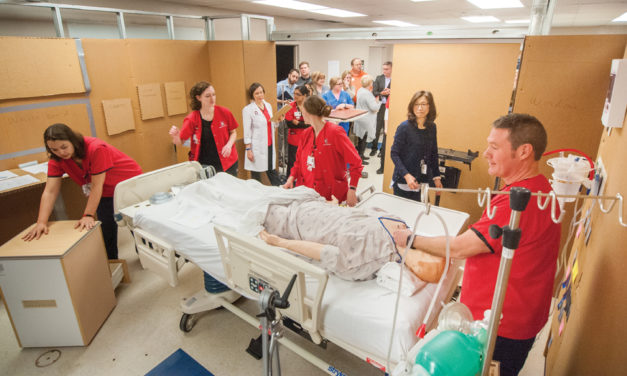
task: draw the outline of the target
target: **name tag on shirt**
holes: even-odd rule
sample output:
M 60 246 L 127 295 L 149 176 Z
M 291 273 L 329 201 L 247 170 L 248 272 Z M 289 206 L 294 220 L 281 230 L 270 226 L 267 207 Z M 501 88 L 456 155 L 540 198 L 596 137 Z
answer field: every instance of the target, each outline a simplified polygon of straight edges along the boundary
M 309 155 L 307 158 L 307 169 L 310 171 L 312 171 L 315 166 L 315 159 L 313 155 Z

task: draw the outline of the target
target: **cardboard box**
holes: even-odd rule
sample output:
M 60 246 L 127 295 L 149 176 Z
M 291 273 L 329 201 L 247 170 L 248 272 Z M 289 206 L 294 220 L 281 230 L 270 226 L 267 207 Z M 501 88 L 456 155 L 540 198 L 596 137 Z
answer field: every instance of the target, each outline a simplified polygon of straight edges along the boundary
M 40 239 L 26 242 L 21 238 L 32 226 L 22 232 L 0 247 L 0 292 L 20 347 L 81 346 L 89 344 L 116 304 L 107 258 L 99 222 L 94 228 L 88 231 L 79 231 L 73 228 L 77 221 L 50 222 L 48 235 L 43 235 Z

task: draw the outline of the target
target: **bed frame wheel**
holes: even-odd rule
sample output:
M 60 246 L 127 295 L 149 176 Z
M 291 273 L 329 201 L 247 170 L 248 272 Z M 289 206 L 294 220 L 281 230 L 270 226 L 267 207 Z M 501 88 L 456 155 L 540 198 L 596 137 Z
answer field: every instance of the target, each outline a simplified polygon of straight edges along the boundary
M 195 325 L 197 321 L 197 316 L 194 314 L 190 314 L 184 313 L 181 318 L 179 327 L 181 331 L 187 333 L 191 331 Z

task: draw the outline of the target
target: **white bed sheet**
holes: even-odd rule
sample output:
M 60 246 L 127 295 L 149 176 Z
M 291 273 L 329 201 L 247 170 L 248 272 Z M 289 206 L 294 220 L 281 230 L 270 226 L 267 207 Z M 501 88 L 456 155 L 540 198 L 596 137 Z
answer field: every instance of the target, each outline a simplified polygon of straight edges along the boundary
M 225 282 L 225 274 L 211 221 L 194 228 L 173 221 L 190 205 L 199 206 L 196 195 L 199 191 L 192 186 L 201 184 L 202 189 L 217 189 L 235 194 L 242 198 L 233 211 L 222 208 L 224 196 L 218 195 L 213 203 L 205 200 L 209 207 L 207 215 L 217 224 L 242 230 L 241 221 L 248 221 L 247 227 L 251 227 L 250 218 L 244 220 L 253 208 L 273 200 L 272 196 L 278 193 L 282 195 L 287 191 L 271 187 L 262 186 L 254 180 L 245 181 L 237 179 L 223 178 L 217 181 L 218 176 L 211 179 L 198 182 L 187 187 L 172 201 L 140 210 L 135 216 L 134 225 L 168 242 L 181 254 L 220 281 Z M 389 344 L 396 294 L 377 285 L 375 280 L 360 282 L 345 281 L 330 275 L 321 306 L 322 325 L 321 330 L 323 336 L 333 341 L 347 343 L 380 360 L 386 358 Z M 436 284 L 429 284 L 412 296 L 400 298 L 391 362 L 396 363 L 416 342 L 415 332 L 421 324 L 436 289 Z M 422 204 L 385 194 L 374 194 L 361 204 L 365 206 L 378 206 L 402 217 L 411 227 L 420 209 L 424 210 Z M 434 207 L 449 223 L 451 234 L 456 234 L 467 220 L 468 214 Z M 433 215 L 422 219 L 417 233 L 439 235 L 444 233 Z M 443 299 L 451 286 L 453 273 L 449 273 L 439 295 Z M 289 200 L 308 198 L 310 191 L 291 192 Z M 313 281 L 307 283 L 313 288 Z

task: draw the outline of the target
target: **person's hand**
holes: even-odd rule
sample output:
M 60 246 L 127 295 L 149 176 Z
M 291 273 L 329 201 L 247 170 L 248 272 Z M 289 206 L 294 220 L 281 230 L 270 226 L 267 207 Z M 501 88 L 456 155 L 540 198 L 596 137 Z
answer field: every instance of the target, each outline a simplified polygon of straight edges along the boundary
M 390 93 L 390 88 L 388 88 L 384 89 L 382 92 L 381 90 L 381 95 L 389 95 Z
M 223 147 L 221 151 L 221 155 L 226 158 L 228 158 L 231 154 L 232 148 L 232 144 L 228 143 Z
M 80 232 L 84 229 L 88 230 L 92 229 L 95 225 L 95 220 L 93 217 L 87 216 L 83 216 L 77 223 L 74 227 L 74 228 L 79 230 Z
M 252 151 L 252 148 L 251 150 L 247 150 L 247 158 L 252 162 L 254 162 L 254 155 Z
M 299 121 L 295 119 L 293 119 L 292 122 L 294 125 L 298 125 L 299 123 Z
M 294 179 L 291 175 L 287 180 L 285 184 L 281 185 L 282 188 L 287 189 L 292 189 L 294 186 L 293 181 L 294 183 Z
M 412 231 L 410 229 L 404 228 L 406 229 L 398 229 L 394 231 L 393 232 L 393 237 L 395 244 L 399 247 L 403 248 L 407 246 L 407 240 L 410 235 L 412 235 Z
M 37 240 L 44 234 L 47 235 L 49 231 L 48 225 L 43 223 L 37 223 L 29 232 L 21 238 L 25 241 L 30 241 L 34 239 Z
M 259 237 L 269 245 L 278 246 L 279 244 L 282 239 L 278 236 L 273 234 L 271 234 L 264 230 L 263 230 L 259 233 Z
M 346 202 L 349 207 L 354 207 L 357 203 L 358 202 L 356 192 L 354 189 L 349 189 L 347 193 L 347 195 Z
M 404 177 L 406 182 L 410 189 L 418 189 L 420 186 L 414 176 L 409 173 L 407 173 Z
M 169 135 L 174 137 L 179 136 L 180 132 L 180 130 L 174 125 L 170 128 L 169 133 Z
M 443 188 L 443 186 L 441 182 L 441 179 L 434 179 L 434 181 L 436 188 Z M 435 194 L 438 196 L 442 193 L 438 191 Z

